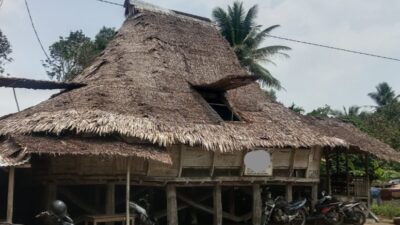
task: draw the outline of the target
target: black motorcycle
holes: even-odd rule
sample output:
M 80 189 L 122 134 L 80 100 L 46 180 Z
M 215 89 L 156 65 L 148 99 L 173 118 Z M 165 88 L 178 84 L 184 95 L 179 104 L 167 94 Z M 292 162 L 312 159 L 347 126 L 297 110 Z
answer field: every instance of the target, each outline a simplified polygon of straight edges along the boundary
M 318 200 L 314 208 L 309 210 L 308 213 L 307 217 L 307 221 L 312 222 L 319 221 L 329 225 L 339 225 L 343 223 L 345 215 L 341 208 L 342 203 L 338 201 L 330 196 L 325 194 L 325 192 L 321 192 L 322 198 Z
M 68 216 L 67 211 L 67 207 L 65 203 L 59 200 L 55 200 L 57 201 L 53 201 L 50 207 L 49 211 L 42 212 L 37 215 L 36 214 L 36 218 L 40 218 L 43 217 L 47 219 L 48 219 L 50 225 L 74 225 L 74 223 L 72 219 Z
M 280 224 L 301 225 L 305 225 L 306 219 L 306 215 L 304 209 L 306 203 L 306 199 L 292 204 L 289 204 L 284 198 L 280 197 L 273 199 L 269 193 L 266 201 L 262 217 L 262 225 L 266 225 L 271 223 L 274 224 Z

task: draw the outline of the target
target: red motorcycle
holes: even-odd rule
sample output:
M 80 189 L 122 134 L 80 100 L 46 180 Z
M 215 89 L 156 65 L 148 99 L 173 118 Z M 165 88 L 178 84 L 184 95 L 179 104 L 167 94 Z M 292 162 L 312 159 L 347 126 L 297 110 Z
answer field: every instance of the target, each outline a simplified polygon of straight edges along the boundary
M 321 193 L 322 197 L 322 198 L 318 200 L 317 204 L 316 204 L 314 209 L 310 210 L 310 212 L 308 212 L 307 221 L 321 221 L 326 224 L 331 225 L 339 225 L 343 223 L 345 215 L 341 208 L 342 203 L 336 200 L 324 192 Z

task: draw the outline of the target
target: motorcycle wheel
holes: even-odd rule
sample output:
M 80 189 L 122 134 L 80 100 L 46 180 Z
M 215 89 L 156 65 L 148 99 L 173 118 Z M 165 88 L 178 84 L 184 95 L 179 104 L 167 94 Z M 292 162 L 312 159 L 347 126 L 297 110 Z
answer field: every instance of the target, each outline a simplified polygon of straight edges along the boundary
M 305 225 L 306 221 L 306 214 L 304 210 L 299 210 L 297 217 L 290 222 L 290 225 Z
M 324 222 L 329 225 L 339 225 L 343 224 L 344 219 L 344 215 L 341 213 L 333 211 L 329 212 L 324 216 Z
M 366 217 L 364 213 L 363 212 L 358 210 L 354 210 L 353 213 L 353 218 L 352 220 L 354 225 L 364 225 L 366 221 Z

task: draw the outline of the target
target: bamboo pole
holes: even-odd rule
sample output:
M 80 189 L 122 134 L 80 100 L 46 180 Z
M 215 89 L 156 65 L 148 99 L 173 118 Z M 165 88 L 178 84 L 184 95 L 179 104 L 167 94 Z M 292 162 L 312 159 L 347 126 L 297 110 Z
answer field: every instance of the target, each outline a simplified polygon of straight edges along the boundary
M 214 208 L 213 223 L 215 225 L 222 225 L 223 216 L 222 213 L 222 202 L 221 191 L 221 187 L 218 183 L 214 188 L 213 193 L 213 210 Z
M 14 205 L 13 207 L 14 193 L 14 189 L 15 173 L 15 169 L 14 167 L 10 167 L 8 181 L 8 186 L 7 205 L 7 223 L 12 224 L 13 215 L 13 211 Z
M 7 204 L 7 217 L 6 219 L 7 223 L 12 224 L 13 214 L 14 203 L 13 205 L 14 198 L 14 193 L 15 171 L 15 167 L 10 167 L 8 181 L 8 185 Z M 16 93 L 15 88 L 12 88 L 14 98 L 18 112 L 20 112 L 20 109 Z
M 127 162 L 127 166 L 126 183 L 126 225 L 130 225 L 130 209 L 129 205 L 130 197 L 130 169 L 131 165 L 130 158 L 128 158 Z
M 261 224 L 262 220 L 262 204 L 261 193 L 261 189 L 259 184 L 253 184 L 253 200 L 252 204 L 253 204 L 252 210 L 253 212 L 252 219 L 253 219 L 252 223 L 253 225 L 257 225 Z

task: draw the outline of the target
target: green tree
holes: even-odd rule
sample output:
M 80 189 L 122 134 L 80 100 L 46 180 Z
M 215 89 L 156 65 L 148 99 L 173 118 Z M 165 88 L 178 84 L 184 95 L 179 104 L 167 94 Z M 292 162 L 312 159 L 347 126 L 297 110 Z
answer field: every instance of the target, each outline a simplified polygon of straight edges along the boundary
M 296 105 L 294 104 L 296 103 L 291 103 L 293 104 L 288 107 L 290 110 L 291 110 L 300 114 L 304 114 L 305 111 L 303 107 Z
M 99 55 L 99 53 L 105 49 L 109 41 L 114 37 L 115 33 L 114 28 L 109 28 L 103 27 L 96 36 L 94 42 L 81 31 L 70 32 L 69 37 L 60 37 L 59 41 L 55 42 L 49 47 L 50 53 L 50 60 L 45 60 L 44 66 L 48 69 L 47 73 L 50 78 L 60 81 L 70 81 L 92 63 L 95 58 Z
M 340 111 L 332 109 L 329 105 L 326 105 L 322 107 L 318 107 L 318 108 L 311 111 L 312 112 L 307 113 L 307 115 L 312 116 L 318 117 L 321 118 L 325 118 L 336 117 L 342 115 L 342 113 Z
M 399 97 L 400 96 L 396 96 L 396 94 L 394 90 L 385 82 L 381 83 L 376 86 L 376 92 L 372 92 L 367 95 L 372 98 L 379 107 L 386 105 L 392 102 L 396 102 Z
M 10 44 L 7 38 L 2 32 L 0 29 L 0 73 L 1 75 L 4 71 L 4 67 L 5 63 L 13 61 L 11 60 L 13 59 L 9 57 L 9 53 L 10 55 L 12 53 L 12 49 Z
M 288 55 L 283 52 L 292 49 L 286 46 L 276 45 L 264 47 L 260 47 L 270 32 L 279 27 L 279 25 L 274 25 L 264 29 L 255 23 L 255 20 L 257 16 L 258 8 L 256 4 L 246 12 L 241 1 L 235 1 L 232 6 L 228 6 L 227 11 L 219 7 L 215 8 L 212 13 L 213 17 L 217 24 L 221 33 L 233 48 L 242 66 L 246 68 L 251 74 L 259 76 L 262 85 L 278 89 L 278 90 L 282 88 L 281 84 L 266 68 L 262 66 L 262 63 L 268 62 L 274 64 L 271 58 L 274 56 L 281 56 L 288 57 Z

